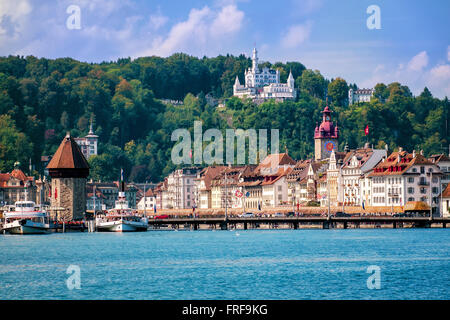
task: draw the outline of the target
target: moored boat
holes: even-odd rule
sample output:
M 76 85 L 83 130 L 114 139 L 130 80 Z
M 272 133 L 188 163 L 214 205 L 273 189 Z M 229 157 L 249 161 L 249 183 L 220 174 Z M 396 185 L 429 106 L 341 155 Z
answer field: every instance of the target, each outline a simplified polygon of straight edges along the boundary
M 34 201 L 17 201 L 14 206 L 12 206 L 11 210 L 4 212 L 4 222 L 2 228 L 4 232 L 12 234 L 42 234 L 50 232 L 49 218 L 47 212 L 43 210 L 36 210 Z
M 124 191 L 123 177 L 120 185 L 118 199 L 115 203 L 115 208 L 108 210 L 106 214 L 97 216 L 96 221 L 96 225 L 97 231 L 114 232 L 128 232 L 147 231 L 148 227 L 148 219 L 143 215 L 139 215 L 136 210 L 129 208 Z

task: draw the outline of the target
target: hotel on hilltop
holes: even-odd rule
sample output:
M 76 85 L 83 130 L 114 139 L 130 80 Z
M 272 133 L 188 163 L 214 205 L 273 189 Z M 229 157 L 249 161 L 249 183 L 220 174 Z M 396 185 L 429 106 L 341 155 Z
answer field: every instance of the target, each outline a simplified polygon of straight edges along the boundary
M 251 98 L 256 101 L 261 101 L 273 98 L 278 101 L 282 101 L 288 99 L 295 99 L 297 94 L 295 87 L 295 82 L 291 72 L 290 73 L 286 83 L 280 83 L 280 75 L 279 70 L 270 69 L 266 67 L 261 70 L 258 66 L 258 57 L 256 48 L 253 49 L 252 63 L 252 67 L 245 71 L 245 85 L 241 85 L 237 75 L 233 88 L 233 95 L 242 98 L 246 97 Z

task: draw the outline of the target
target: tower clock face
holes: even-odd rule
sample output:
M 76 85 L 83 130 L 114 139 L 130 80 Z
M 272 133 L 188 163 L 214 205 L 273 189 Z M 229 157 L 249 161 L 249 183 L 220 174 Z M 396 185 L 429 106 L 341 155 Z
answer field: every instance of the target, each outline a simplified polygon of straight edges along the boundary
M 335 149 L 335 143 L 333 141 L 327 140 L 329 141 L 325 141 L 324 144 L 326 151 L 330 153 Z
M 325 117 L 326 121 L 330 121 L 330 116 L 327 116 Z

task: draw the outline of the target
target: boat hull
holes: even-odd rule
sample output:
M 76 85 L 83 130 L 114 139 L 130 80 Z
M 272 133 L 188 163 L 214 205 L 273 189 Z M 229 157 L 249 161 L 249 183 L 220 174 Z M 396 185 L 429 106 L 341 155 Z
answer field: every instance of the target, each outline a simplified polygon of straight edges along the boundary
M 147 231 L 148 227 L 148 224 L 143 222 L 139 222 L 119 221 L 112 221 L 108 222 L 101 222 L 97 224 L 97 231 L 102 232 L 134 232 Z
M 38 223 L 27 220 L 26 219 L 25 223 L 20 223 L 19 221 L 15 221 L 10 223 L 7 223 L 3 225 L 3 231 L 10 234 L 18 234 L 22 235 L 29 234 L 45 234 L 50 232 L 50 229 L 48 224 Z

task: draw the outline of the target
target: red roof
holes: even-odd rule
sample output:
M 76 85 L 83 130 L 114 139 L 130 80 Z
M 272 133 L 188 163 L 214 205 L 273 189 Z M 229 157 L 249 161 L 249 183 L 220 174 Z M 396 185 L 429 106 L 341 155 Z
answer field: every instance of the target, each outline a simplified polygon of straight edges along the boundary
M 442 197 L 445 198 L 443 197 L 447 198 L 450 198 L 450 184 L 448 184 L 446 188 L 442 193 Z
M 374 168 L 372 172 L 369 176 L 401 175 L 403 174 L 414 165 L 436 165 L 430 161 L 420 154 L 416 154 L 414 158 L 412 153 L 410 154 L 404 151 L 398 152 L 393 152 L 386 160 L 381 162 Z
M 8 181 L 12 178 L 14 178 L 23 182 L 32 181 L 34 180 L 34 177 L 25 175 L 22 170 L 18 169 L 14 169 L 11 173 L 0 173 L 0 187 L 4 188 L 11 187 L 7 185 Z M 10 186 L 13 187 L 13 188 L 18 186 Z M 23 184 L 22 186 L 19 187 L 23 187 Z
M 52 158 L 51 162 L 47 165 L 47 169 L 89 169 L 88 163 L 75 140 L 68 133 L 61 143 L 59 147 Z

